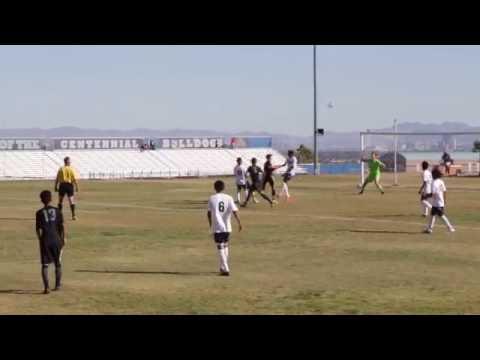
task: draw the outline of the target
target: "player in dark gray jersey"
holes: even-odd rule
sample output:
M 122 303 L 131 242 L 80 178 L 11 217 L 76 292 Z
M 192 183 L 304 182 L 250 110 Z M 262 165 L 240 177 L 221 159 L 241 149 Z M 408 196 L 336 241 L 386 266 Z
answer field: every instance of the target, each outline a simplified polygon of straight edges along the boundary
M 268 184 L 270 184 L 272 196 L 272 199 L 275 203 L 275 198 L 276 194 L 275 187 L 275 183 L 273 174 L 275 170 L 276 170 L 281 166 L 273 166 L 272 161 L 272 154 L 267 154 L 266 157 L 266 161 L 264 164 L 264 174 L 262 184 L 262 190 L 265 191 L 267 183 Z
M 52 195 L 50 191 L 46 190 L 41 192 L 40 197 L 41 201 L 45 206 L 36 212 L 36 231 L 40 247 L 40 253 L 42 268 L 42 278 L 44 286 L 44 294 L 50 293 L 48 274 L 48 267 L 50 263 L 55 263 L 55 274 L 56 282 L 54 290 L 59 290 L 61 286 L 62 269 L 61 264 L 61 257 L 63 248 L 65 244 L 65 232 L 62 212 L 57 208 L 50 206 L 52 199 Z
M 263 172 L 261 168 L 257 164 L 257 159 L 253 158 L 251 161 L 251 166 L 247 169 L 247 173 L 250 177 L 251 181 L 249 188 L 249 192 L 246 200 L 241 206 L 245 208 L 247 204 L 252 196 L 254 192 L 258 192 L 265 200 L 269 202 L 271 206 L 275 203 L 266 195 L 262 192 L 262 180 L 261 175 Z

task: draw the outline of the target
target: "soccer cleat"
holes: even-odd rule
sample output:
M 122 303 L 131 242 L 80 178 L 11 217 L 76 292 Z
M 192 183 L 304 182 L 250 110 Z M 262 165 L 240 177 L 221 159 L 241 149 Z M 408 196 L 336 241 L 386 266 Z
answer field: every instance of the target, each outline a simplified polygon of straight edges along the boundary
M 220 276 L 230 276 L 230 272 L 226 271 L 221 271 L 219 275 Z
M 55 291 L 60 291 L 61 290 L 61 286 L 57 286 L 52 290 Z
M 453 232 L 452 233 L 457 231 L 453 228 L 451 228 L 450 227 L 449 232 Z
M 48 288 L 44 290 L 43 293 L 44 294 L 49 294 L 50 292 L 50 291 Z
M 253 202 L 256 204 L 260 203 L 259 202 L 257 199 L 253 198 Z
M 425 228 L 424 233 L 428 234 L 432 234 L 433 232 L 433 230 L 431 229 L 426 229 Z
M 75 221 L 77 220 L 77 217 L 76 216 L 72 216 L 72 220 Z

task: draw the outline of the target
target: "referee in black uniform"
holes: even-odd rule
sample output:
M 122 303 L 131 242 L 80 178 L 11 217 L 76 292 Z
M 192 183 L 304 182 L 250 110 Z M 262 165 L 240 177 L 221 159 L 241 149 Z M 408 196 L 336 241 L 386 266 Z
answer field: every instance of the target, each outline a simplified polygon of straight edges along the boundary
M 50 263 L 55 263 L 55 277 L 56 281 L 54 290 L 60 290 L 62 273 L 61 260 L 62 250 L 65 244 L 65 233 L 62 212 L 54 207 L 50 206 L 52 199 L 52 193 L 47 190 L 41 192 L 40 197 L 44 207 L 36 212 L 36 231 L 40 247 L 40 253 L 42 268 L 41 274 L 44 286 L 44 294 L 50 293 L 48 274 L 48 267 Z

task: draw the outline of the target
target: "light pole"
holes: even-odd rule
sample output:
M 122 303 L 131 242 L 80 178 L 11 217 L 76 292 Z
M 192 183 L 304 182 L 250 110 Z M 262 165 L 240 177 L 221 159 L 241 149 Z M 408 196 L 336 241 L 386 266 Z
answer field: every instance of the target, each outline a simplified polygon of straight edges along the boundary
M 313 45 L 313 88 L 314 103 L 313 101 L 314 123 L 314 129 L 313 133 L 314 141 L 314 161 L 313 172 L 316 177 L 317 173 L 317 164 L 318 160 L 317 145 L 317 93 L 317 76 L 316 53 L 316 45 Z

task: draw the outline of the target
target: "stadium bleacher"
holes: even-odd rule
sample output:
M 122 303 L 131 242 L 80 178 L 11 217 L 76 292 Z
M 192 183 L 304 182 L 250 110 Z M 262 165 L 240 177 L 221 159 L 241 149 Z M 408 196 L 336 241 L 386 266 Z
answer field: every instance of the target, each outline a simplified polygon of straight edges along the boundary
M 133 178 L 157 178 L 219 176 L 232 174 L 237 156 L 243 158 L 245 167 L 249 164 L 252 157 L 259 159 L 259 165 L 263 164 L 266 154 L 273 153 L 274 164 L 282 164 L 286 158 L 273 148 L 240 148 L 236 149 L 222 148 L 220 149 L 167 149 L 140 151 L 136 149 L 122 150 L 117 149 L 107 150 L 57 150 L 49 151 L 37 150 L 27 151 L 7 150 L 0 152 L 0 179 L 54 179 L 58 169 L 63 163 L 63 157 L 71 156 L 73 166 L 76 170 L 80 179 L 110 179 Z

